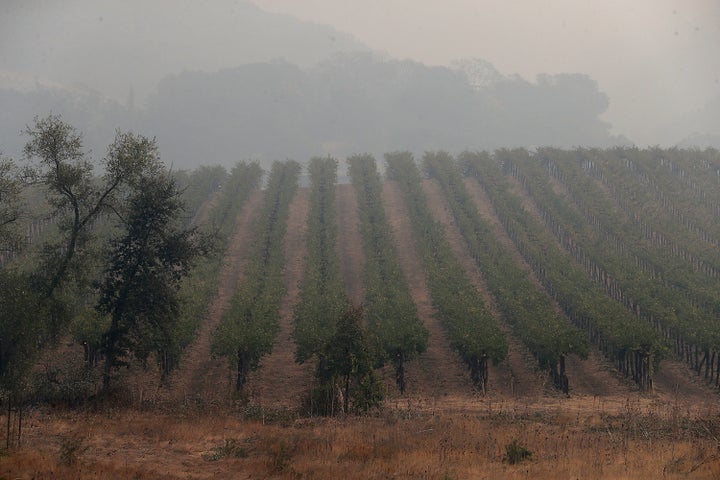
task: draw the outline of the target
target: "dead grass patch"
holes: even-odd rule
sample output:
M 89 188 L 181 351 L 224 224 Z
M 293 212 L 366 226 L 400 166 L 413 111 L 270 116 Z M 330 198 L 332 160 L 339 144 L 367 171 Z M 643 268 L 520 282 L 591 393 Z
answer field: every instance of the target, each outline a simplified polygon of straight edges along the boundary
M 568 478 L 599 479 L 720 478 L 720 416 L 718 412 L 690 413 L 657 406 L 632 406 L 626 409 L 599 410 L 588 401 L 584 412 L 576 399 L 569 411 L 543 404 L 504 404 L 469 412 L 416 411 L 410 416 L 390 409 L 374 417 L 287 419 L 273 423 L 245 419 L 237 410 L 212 415 L 130 411 L 86 414 L 35 411 L 30 414 L 25 446 L 0 458 L 0 478 L 69 479 L 129 478 L 186 479 L 276 478 L 280 479 L 395 478 L 437 479 L 484 478 L 535 479 Z M 72 462 L 63 461 L 60 446 L 69 439 L 79 439 Z M 508 460 L 510 444 L 533 453 L 514 464 Z

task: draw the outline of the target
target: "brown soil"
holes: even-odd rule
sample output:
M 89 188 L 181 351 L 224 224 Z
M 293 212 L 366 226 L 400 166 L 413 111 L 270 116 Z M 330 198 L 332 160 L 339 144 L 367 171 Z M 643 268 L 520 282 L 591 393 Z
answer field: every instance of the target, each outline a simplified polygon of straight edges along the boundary
M 294 325 L 293 310 L 299 298 L 300 286 L 305 268 L 307 221 L 309 210 L 309 189 L 300 188 L 290 206 L 285 243 L 285 256 L 286 264 L 284 275 L 286 294 L 280 304 L 280 330 L 271 354 L 261 359 L 262 368 L 250 374 L 248 385 L 252 399 L 263 405 L 268 405 L 274 407 L 297 408 L 305 391 L 309 390 L 312 380 L 312 362 L 300 365 L 295 362 L 295 343 L 292 337 Z
M 235 415 L 170 415 L 159 412 L 119 411 L 104 413 L 49 413 L 36 410 L 26 417 L 24 447 L 4 453 L 0 463 L 1 478 L 64 480 L 109 479 L 202 479 L 273 478 L 277 479 L 458 478 L 552 479 L 567 478 L 652 480 L 657 479 L 718 479 L 720 474 L 718 409 L 686 411 L 673 405 L 647 405 L 619 397 L 617 403 L 586 397 L 569 399 L 561 398 L 529 405 L 513 401 L 504 403 L 480 400 L 474 409 L 457 413 L 439 409 L 435 412 L 415 410 L 413 405 L 391 408 L 379 416 L 337 419 L 299 419 L 288 417 L 268 421 L 263 417 L 248 420 Z M 507 463 L 508 446 L 514 443 L 530 450 L 532 457 L 516 465 Z
M 223 358 L 212 358 L 210 352 L 212 336 L 224 313 L 228 308 L 236 287 L 241 280 L 246 263 L 253 232 L 252 227 L 263 198 L 263 192 L 257 189 L 250 197 L 247 203 L 236 219 L 234 232 L 225 255 L 218 282 L 219 288 L 209 307 L 209 313 L 201 327 L 196 340 L 187 350 L 177 371 L 172 374 L 169 380 L 169 396 L 171 400 L 187 403 L 196 402 L 205 402 L 222 403 L 227 401 L 230 387 L 228 362 Z
M 490 366 L 490 385 L 489 389 L 492 394 L 507 397 L 521 396 L 526 397 L 537 397 L 545 392 L 546 375 L 535 367 L 536 363 L 527 349 L 512 333 L 511 328 L 498 320 L 500 326 L 508 338 L 509 349 L 507 360 L 498 365 Z M 442 224 L 445 230 L 446 237 L 456 257 L 465 270 L 471 282 L 481 294 L 486 305 L 496 319 L 501 318 L 493 297 L 489 292 L 483 278 L 482 273 L 470 254 L 439 186 L 435 181 L 427 180 L 423 185 L 433 217 Z
M 340 273 L 346 287 L 348 296 L 351 302 L 356 305 L 363 304 L 365 295 L 364 272 L 365 258 L 361 235 L 359 229 L 360 222 L 358 214 L 356 195 L 352 184 L 337 184 L 336 189 L 336 211 L 337 233 L 337 245 L 340 262 Z
M 458 355 L 450 349 L 446 334 L 437 318 L 437 314 L 432 304 L 424 270 L 417 252 L 407 211 L 400 191 L 395 182 L 384 182 L 382 195 L 384 207 L 393 232 L 400 262 L 420 318 L 430 333 L 427 351 L 419 357 L 417 361 L 409 362 L 406 370 L 407 388 L 406 392 L 411 397 L 428 401 L 445 403 L 456 397 L 471 398 L 474 394 L 468 374 Z

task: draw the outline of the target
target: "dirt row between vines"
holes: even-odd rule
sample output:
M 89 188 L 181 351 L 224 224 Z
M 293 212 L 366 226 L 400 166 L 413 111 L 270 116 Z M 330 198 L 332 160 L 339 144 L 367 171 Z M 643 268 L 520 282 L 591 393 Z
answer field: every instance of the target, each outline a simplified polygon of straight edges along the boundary
M 382 194 L 383 205 L 394 236 L 400 262 L 419 316 L 429 333 L 427 350 L 415 361 L 409 362 L 406 370 L 407 394 L 415 400 L 425 400 L 435 403 L 440 402 L 444 405 L 463 403 L 475 395 L 466 369 L 457 353 L 451 350 L 449 341 L 443 327 L 437 319 L 437 313 L 432 304 L 423 266 L 416 247 L 408 213 L 398 186 L 395 182 L 384 182 Z
M 276 339 L 272 352 L 261 360 L 261 368 L 250 374 L 248 379 L 249 399 L 260 406 L 269 405 L 275 408 L 296 408 L 300 406 L 300 402 L 312 383 L 313 377 L 313 366 L 311 361 L 301 365 L 295 362 L 296 347 L 292 336 L 293 328 L 294 309 L 299 299 L 300 288 L 306 264 L 306 250 L 307 220 L 310 206 L 309 199 L 309 188 L 300 188 L 291 203 L 284 245 L 285 266 L 284 273 L 284 280 L 286 291 L 280 306 L 280 331 Z
M 356 305 L 362 304 L 365 296 L 364 273 L 365 258 L 362 240 L 359 228 L 360 223 L 357 206 L 357 198 L 352 184 L 337 184 L 336 189 L 336 198 L 337 248 L 340 264 L 340 274 L 346 287 L 346 292 L 351 302 Z
M 473 259 L 457 226 L 444 196 L 438 184 L 431 180 L 425 180 L 423 186 L 433 217 L 444 227 L 445 235 L 456 258 L 464 269 L 470 281 L 481 294 L 486 305 L 507 336 L 509 349 L 507 360 L 498 365 L 491 365 L 489 373 L 489 388 L 492 394 L 504 396 L 520 396 L 525 398 L 541 396 L 546 390 L 546 377 L 542 372 L 538 372 L 531 354 L 511 332 L 510 328 L 499 320 L 501 315 L 495 304 L 494 298 L 490 294 L 484 281 L 482 273 Z
M 209 305 L 207 317 L 202 324 L 195 340 L 185 352 L 179 368 L 171 375 L 166 393 L 169 400 L 173 402 L 194 403 L 226 403 L 230 387 L 228 361 L 223 358 L 212 358 L 211 353 L 212 335 L 229 306 L 237 286 L 242 280 L 248 257 L 253 234 L 253 225 L 257 217 L 264 196 L 262 190 L 256 190 L 252 194 L 236 219 L 234 231 L 225 252 L 218 282 L 218 291 Z

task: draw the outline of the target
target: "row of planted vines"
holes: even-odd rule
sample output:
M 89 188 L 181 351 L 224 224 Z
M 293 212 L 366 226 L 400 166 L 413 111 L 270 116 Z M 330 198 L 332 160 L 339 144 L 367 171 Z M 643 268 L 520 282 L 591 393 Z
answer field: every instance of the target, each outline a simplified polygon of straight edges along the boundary
M 477 180 L 487 194 L 498 217 L 517 248 L 550 295 L 555 299 L 575 325 L 586 331 L 589 339 L 605 356 L 616 364 L 622 374 L 633 379 L 644 392 L 652 389 L 652 375 L 654 364 L 661 356 L 664 346 L 659 334 L 649 324 L 638 321 L 633 313 L 607 295 L 585 272 L 559 244 L 541 221 L 532 215 L 524 208 L 520 197 L 513 193 L 507 178 L 503 175 L 499 163 L 513 152 L 499 152 L 494 159 L 487 154 L 463 153 L 459 159 L 465 174 Z
M 428 207 L 419 171 L 410 153 L 404 152 L 386 155 L 388 179 L 396 181 L 402 192 L 416 241 L 416 246 L 424 267 L 433 304 L 448 335 L 452 347 L 468 366 L 473 384 L 484 393 L 488 391 L 488 361 L 498 363 L 506 358 L 508 350 L 507 340 L 483 302 L 479 293 L 472 285 L 454 256 L 441 225 L 434 220 Z
M 674 332 L 652 318 L 662 332 L 673 341 L 677 356 L 682 357 L 699 373 L 704 369 L 705 378 L 717 384 L 720 376 L 717 351 L 720 344 L 720 326 L 717 321 L 720 310 L 720 280 L 717 275 L 718 254 L 717 204 L 701 185 L 706 184 L 712 191 L 712 182 L 708 185 L 697 173 L 692 177 L 684 172 L 704 169 L 708 178 L 717 177 L 711 166 L 710 160 L 718 158 L 709 153 L 689 152 L 685 154 L 684 167 L 679 163 L 681 158 L 674 150 L 663 151 L 656 149 L 644 151 L 617 150 L 592 156 L 592 152 L 581 151 L 582 164 L 586 173 L 598 182 L 602 181 L 611 159 L 619 160 L 645 180 L 645 188 L 636 191 L 651 190 L 657 197 L 658 215 L 647 221 L 632 196 L 624 195 L 617 188 L 610 197 L 624 211 L 620 222 L 610 222 L 601 217 L 603 229 L 620 240 L 652 282 L 659 283 L 665 288 L 664 296 L 672 295 L 679 308 L 678 312 L 685 319 Z
M 527 273 L 518 263 L 511 253 L 493 233 L 490 226 L 480 215 L 462 180 L 458 166 L 450 155 L 443 153 L 426 153 L 424 157 L 424 167 L 427 174 L 438 182 L 447 200 L 450 210 L 471 254 L 481 270 L 489 290 L 493 296 L 504 321 L 510 325 L 515 333 L 535 356 L 541 368 L 548 370 L 556 387 L 567 392 L 570 386 L 565 369 L 565 357 L 571 353 L 583 357 L 587 356 L 589 348 L 586 336 L 564 316 L 556 312 L 548 294 L 532 282 Z
M 719 283 L 693 268 L 692 264 L 662 248 L 655 247 L 643 234 L 642 230 L 626 216 L 616 201 L 601 188 L 593 173 L 601 162 L 579 152 L 578 156 L 558 155 L 553 156 L 554 169 L 556 176 L 570 193 L 575 203 L 591 225 L 614 249 L 615 258 L 633 261 L 650 282 L 659 284 L 678 301 L 686 301 L 688 309 L 707 309 L 713 314 L 713 307 L 720 304 L 720 295 L 715 289 L 706 287 Z M 705 317 L 707 321 L 712 321 L 709 317 Z
M 180 312 L 180 320 L 174 333 L 164 345 L 163 349 L 157 352 L 157 358 L 162 378 L 166 378 L 180 361 L 183 350 L 194 341 L 202 319 L 207 312 L 208 304 L 217 287 L 217 280 L 220 264 L 220 255 L 200 259 L 190 274 L 184 278 L 181 288 L 184 308 Z M 222 167 L 200 167 L 190 172 L 180 171 L 173 175 L 181 191 L 185 214 L 183 219 L 185 226 L 190 226 L 196 213 L 202 209 L 205 203 L 212 205 L 212 199 L 220 187 L 228 178 L 227 171 Z M 253 178 L 244 171 L 242 182 L 248 182 L 248 190 L 257 186 L 257 177 L 253 183 Z M 84 345 L 86 349 L 86 356 L 94 361 L 98 349 L 90 349 L 91 344 L 86 341 Z M 98 347 L 101 340 L 99 332 L 95 332 L 95 337 Z M 242 204 L 247 195 L 234 200 Z
M 333 415 L 338 412 L 364 412 L 379 405 L 383 397 L 380 386 L 374 371 L 374 360 L 363 326 L 364 312 L 362 307 L 352 307 L 345 293 L 345 285 L 341 279 L 339 258 L 336 250 L 337 232 L 335 209 L 335 188 L 337 177 L 337 160 L 328 157 L 311 159 L 308 168 L 310 183 L 310 209 L 307 221 L 307 260 L 305 274 L 301 283 L 300 299 L 295 308 L 295 326 L 293 334 L 296 345 L 296 361 L 300 363 L 311 360 L 316 362 L 315 383 L 310 390 L 304 410 L 310 414 Z
M 193 171 L 185 178 L 178 179 L 184 187 L 183 196 L 187 206 L 188 220 L 192 219 L 205 202 L 211 202 L 211 209 L 209 213 L 209 228 L 218 234 L 215 238 L 218 254 L 204 259 L 196 265 L 192 272 L 183 282 L 182 291 L 185 301 L 176 344 L 161 355 L 160 364 L 162 375 L 167 375 L 180 359 L 181 351 L 194 340 L 202 318 L 208 313 L 208 306 L 213 295 L 217 290 L 219 273 L 223 257 L 221 252 L 225 250 L 234 226 L 236 216 L 249 198 L 251 193 L 258 188 L 262 177 L 262 170 L 257 163 L 237 163 L 229 175 L 223 167 L 201 167 Z
M 643 319 L 674 345 L 675 352 L 699 372 L 704 365 L 706 378 L 718 381 L 718 351 L 720 328 L 716 320 L 714 280 L 682 255 L 671 253 L 687 250 L 682 244 L 672 245 L 673 241 L 657 241 L 659 229 L 639 211 L 634 215 L 628 215 L 626 197 L 618 198 L 602 179 L 607 177 L 605 173 L 606 158 L 614 157 L 617 151 L 600 153 L 581 150 L 568 152 L 545 148 L 534 157 L 524 152 L 506 159 L 506 171 L 518 178 L 533 197 L 547 224 L 568 252 L 612 298 L 621 303 L 636 316 Z M 644 189 L 639 185 L 633 196 L 641 196 Z M 648 174 L 646 186 L 655 183 Z
M 307 249 L 305 274 L 301 284 L 300 300 L 295 309 L 295 319 L 294 338 L 297 346 L 296 359 L 301 363 L 315 357 L 316 359 L 322 356 L 322 351 L 335 333 L 337 322 L 347 308 L 349 303 L 340 277 L 339 260 L 336 252 L 335 189 L 337 173 L 337 161 L 331 158 L 313 158 L 308 167 L 311 186 L 309 215 L 307 222 Z
M 249 371 L 258 367 L 261 357 L 271 352 L 279 327 L 279 306 L 285 291 L 282 275 L 285 261 L 283 248 L 290 203 L 297 189 L 300 165 L 293 161 L 274 163 L 269 177 L 259 218 L 253 226 L 254 236 L 244 280 L 233 297 L 230 307 L 223 317 L 213 337 L 212 350 L 214 354 L 227 357 L 236 373 L 235 386 L 239 391 L 246 382 Z
M 631 150 L 621 159 L 620 154 L 625 150 L 619 150 L 602 156 L 597 152 L 586 152 L 586 171 L 608 189 L 624 215 L 619 229 L 641 238 L 648 252 L 632 253 L 637 257 L 646 256 L 641 264 L 652 276 L 664 279 L 668 285 L 687 293 L 693 303 L 716 314 L 720 313 L 720 294 L 717 288 L 720 284 L 720 258 L 717 254 L 718 237 L 708 233 L 716 226 L 713 217 L 715 208 L 709 200 L 704 203 L 704 190 L 700 190 L 697 198 L 681 198 L 673 193 L 663 193 L 658 184 L 684 183 L 675 177 L 681 176 L 668 160 L 657 152 L 652 156 L 640 156 Z M 694 202 L 698 206 L 694 209 L 686 209 L 696 217 L 702 218 L 703 231 L 693 227 L 694 223 L 684 223 L 679 216 L 672 213 L 682 210 L 676 206 Z M 686 185 L 687 190 L 693 191 L 699 188 L 697 183 L 689 182 L 696 188 Z M 654 166 L 665 164 L 667 168 L 646 168 L 647 163 Z M 627 171 L 619 171 L 621 162 L 628 167 Z M 646 179 L 642 184 L 632 183 L 640 178 Z M 659 204 L 665 204 L 667 208 L 656 208 Z M 645 170 L 654 171 L 651 177 Z M 663 182 L 655 181 L 656 177 L 662 178 Z M 613 223 L 610 228 L 619 226 Z
M 720 243 L 720 236 L 711 233 L 716 223 L 712 217 L 717 214 L 706 191 L 713 191 L 712 181 L 718 182 L 719 177 L 709 160 L 695 151 L 685 153 L 687 158 L 673 151 L 657 150 L 618 149 L 607 151 L 584 151 L 591 160 L 596 158 L 589 173 L 601 181 L 611 193 L 630 220 L 643 232 L 643 236 L 656 248 L 660 248 L 669 254 L 681 257 L 688 262 L 697 270 L 708 276 L 720 278 L 720 260 L 715 252 Z M 662 187 L 654 177 L 663 176 L 663 183 L 682 183 L 684 179 L 686 184 L 678 193 L 685 194 L 680 198 L 668 192 L 674 189 Z M 685 178 L 683 167 L 677 166 L 680 159 L 693 162 L 687 167 L 698 179 Z M 685 190 L 696 191 L 699 198 L 689 197 Z M 685 208 L 689 204 L 694 208 Z
M 378 365 L 390 361 L 395 368 L 397 386 L 403 393 L 405 389 L 405 363 L 426 350 L 429 333 L 419 318 L 400 264 L 390 227 L 382 203 L 382 186 L 375 159 L 368 155 L 356 155 L 348 159 L 349 171 L 357 196 L 360 227 L 366 259 L 365 270 L 365 283 L 367 290 L 365 301 L 367 328 L 370 339 L 378 348 Z

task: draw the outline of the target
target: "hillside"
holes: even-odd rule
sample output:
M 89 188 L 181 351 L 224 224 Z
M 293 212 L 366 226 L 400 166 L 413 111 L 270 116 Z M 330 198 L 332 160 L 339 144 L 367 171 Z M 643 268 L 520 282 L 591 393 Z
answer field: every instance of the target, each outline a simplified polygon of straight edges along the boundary
M 701 158 L 685 159 L 682 151 L 642 151 L 621 149 L 605 151 L 543 151 L 531 157 L 523 151 L 500 151 L 485 163 L 492 168 L 502 165 L 505 175 L 492 182 L 502 187 L 506 206 L 517 202 L 516 221 L 525 221 L 533 236 L 524 238 L 520 223 L 510 223 L 509 210 L 497 210 L 498 192 L 483 187 L 487 172 L 469 169 L 463 183 L 479 222 L 485 222 L 498 245 L 550 307 L 570 328 L 589 329 L 591 345 L 587 354 L 569 354 L 558 349 L 569 381 L 570 396 L 616 399 L 631 396 L 653 401 L 677 401 L 678 397 L 693 405 L 715 405 L 718 355 L 713 335 L 689 337 L 681 323 L 660 324 L 664 298 L 670 296 L 677 301 L 668 307 L 678 311 L 687 302 L 707 306 L 693 317 L 710 332 L 718 328 L 712 308 L 713 290 L 691 290 L 692 282 L 717 283 L 714 266 L 720 264 L 714 251 L 695 243 L 700 236 L 707 245 L 717 241 L 713 223 L 692 223 L 712 214 L 715 202 L 703 171 L 720 168 L 713 151 L 686 153 Z M 432 282 L 422 256 L 401 186 L 395 181 L 384 180 L 380 201 L 386 214 L 401 267 L 420 320 L 430 334 L 426 352 L 407 364 L 408 392 L 400 394 L 392 381 L 392 370 L 382 369 L 387 398 L 465 406 L 479 398 L 461 354 L 457 354 L 440 314 Z M 508 339 L 508 355 L 490 367 L 488 396 L 498 399 L 538 399 L 558 397 L 547 368 L 537 353 L 538 344 L 528 343 L 519 328 L 543 328 L 539 326 L 518 327 L 505 311 L 508 300 L 498 299 L 493 284 L 466 237 L 437 178 L 425 178 L 421 186 L 433 219 L 437 222 L 460 268 Z M 250 401 L 268 408 L 299 408 L 313 376 L 312 362 L 294 368 L 293 322 L 305 270 L 310 187 L 300 188 L 292 201 L 285 241 L 284 289 L 280 310 L 280 329 L 271 353 L 260 360 L 260 368 L 250 376 L 246 391 Z M 218 363 L 213 387 L 198 384 L 209 379 L 209 343 L 218 322 L 243 277 L 253 233 L 249 218 L 257 213 L 265 192 L 256 191 L 240 212 L 224 264 L 226 269 L 215 303 L 177 371 L 156 401 L 144 396 L 147 401 L 165 403 L 170 399 L 206 398 L 222 404 L 227 377 Z M 335 250 L 339 260 L 339 277 L 352 304 L 367 303 L 364 267 L 366 258 L 354 186 L 340 183 L 334 198 L 337 232 Z M 557 257 L 557 268 L 566 276 L 579 274 L 602 308 L 622 308 L 629 314 L 616 327 L 601 318 L 592 320 L 592 305 L 586 306 L 584 321 L 597 321 L 597 326 L 577 323 L 578 308 L 562 289 L 561 279 L 547 276 L 553 266 L 534 256 L 531 241 L 539 242 L 547 262 Z M 615 332 L 610 328 L 637 328 L 655 338 L 655 346 L 639 343 L 637 349 L 650 349 L 652 380 L 651 388 L 642 387 L 635 365 L 627 366 L 624 359 L 637 350 L 612 350 L 613 342 L 623 342 L 623 331 Z M 596 196 L 589 207 L 574 189 L 561 174 L 538 177 L 542 162 L 552 162 L 569 172 L 573 165 L 587 165 L 592 155 L 594 169 L 577 170 L 576 185 L 584 181 L 584 194 Z M 664 201 L 656 207 L 641 203 L 631 207 L 621 190 L 625 181 L 632 189 L 644 184 L 652 187 L 643 195 L 663 195 Z M 644 274 L 647 298 L 656 298 L 653 304 L 634 303 L 620 288 L 625 275 L 634 275 L 637 287 Z M 634 255 L 633 263 L 616 264 L 606 248 L 592 252 L 610 238 L 621 256 Z M 633 184 L 627 177 L 610 177 L 622 156 L 625 166 L 643 182 Z M 704 206 L 685 211 L 686 196 L 704 198 Z M 615 208 L 612 225 L 601 223 L 599 209 Z M 574 216 L 576 231 L 563 230 L 561 215 Z M 650 307 L 656 327 L 645 332 Z M 544 196 L 553 194 L 564 203 L 552 206 Z M 662 269 L 665 262 L 674 265 L 660 276 L 650 268 Z M 633 235 L 633 228 L 647 233 L 645 240 Z M 695 186 L 691 191 L 676 186 L 677 182 Z M 630 270 L 622 274 L 622 264 Z M 593 276 L 601 279 L 593 285 Z
M 108 475 L 120 468 L 112 458 L 120 450 L 138 478 L 157 477 L 161 464 L 165 478 L 210 478 L 206 467 L 213 450 L 222 462 L 212 475 L 229 479 L 237 467 L 289 479 L 293 472 L 348 471 L 349 478 L 358 478 L 352 459 L 364 459 L 363 475 L 373 475 L 374 469 L 396 470 L 414 455 L 430 455 L 440 460 L 427 467 L 438 474 L 446 464 L 443 455 L 457 456 L 472 443 L 483 453 L 483 471 L 511 476 L 517 473 L 504 463 L 501 447 L 515 437 L 539 454 L 529 467 L 539 479 L 559 469 L 578 476 L 578 458 L 595 458 L 593 468 L 598 478 L 624 471 L 633 478 L 653 478 L 661 471 L 713 479 L 719 462 L 712 449 L 714 422 L 720 407 L 716 307 L 717 289 L 692 287 L 720 283 L 717 221 L 720 199 L 715 190 L 720 161 L 716 151 L 644 150 L 627 149 L 566 151 L 546 149 L 535 152 L 502 150 L 491 155 L 466 153 L 455 159 L 439 151 L 416 159 L 399 151 L 386 157 L 386 178 L 377 176 L 375 158 L 364 156 L 350 157 L 352 184 L 317 184 L 317 176 L 283 200 L 271 190 L 281 166 L 296 169 L 294 162 L 277 162 L 266 190 L 255 189 L 247 182 L 227 226 L 231 233 L 207 310 L 177 367 L 163 384 L 154 364 L 143 370 L 138 364 L 121 374 L 118 402 L 143 432 L 139 446 L 108 447 L 131 434 L 130 428 L 97 415 L 92 422 L 105 430 L 69 425 L 50 410 L 32 412 L 26 436 L 43 453 L 53 448 L 51 438 L 82 438 L 93 451 L 81 453 Z M 406 282 L 413 311 L 428 334 L 426 348 L 405 364 L 406 391 L 401 393 L 396 382 L 396 364 L 388 360 L 378 372 L 385 398 L 381 412 L 333 423 L 303 417 L 317 365 L 315 355 L 297 365 L 295 352 L 303 338 L 294 325 L 313 278 L 317 229 L 331 226 L 333 245 L 325 250 L 327 281 L 336 281 L 350 302 L 378 312 L 377 298 L 391 293 L 365 281 L 372 267 L 368 219 L 392 240 L 383 255 L 396 255 L 401 281 Z M 243 288 L 258 281 L 257 251 L 264 245 L 274 245 L 267 268 L 282 257 L 282 278 L 266 277 L 266 289 L 279 279 L 281 289 L 272 346 L 249 373 L 240 392 L 234 392 L 236 359 L 214 354 L 218 325 L 232 320 Z M 486 393 L 476 377 L 478 365 L 470 344 L 461 345 L 457 332 L 478 327 L 461 323 L 466 308 L 479 325 L 494 325 L 508 344 L 503 358 L 488 363 Z M 195 222 L 216 218 L 237 197 L 229 190 L 197 189 Z M 300 445 L 323 437 L 334 431 L 327 455 L 338 456 L 332 469 Z M 82 354 L 77 344 L 43 360 L 46 369 Z M 428 433 L 427 443 L 414 446 L 400 442 L 409 428 Z M 13 459 L 26 458 L 30 464 L 47 465 L 44 454 L 24 450 Z M 367 451 L 367 427 L 385 438 Z M 544 321 L 511 316 L 531 306 Z M 166 456 L 158 452 L 158 442 L 182 443 Z M 558 341 L 564 337 L 583 339 L 584 350 Z M 188 437 L 188 413 L 203 434 Z M 480 447 L 478 432 L 487 430 L 494 443 Z M 461 296 L 446 304 L 455 289 L 477 302 L 467 305 Z M 468 475 L 475 467 L 458 459 L 453 464 Z M 693 317 L 680 317 L 687 303 L 694 306 Z M 21 473 L 24 468 L 12 462 L 8 472 Z M 396 314 L 409 320 L 398 300 Z M 364 328 L 385 328 L 369 319 Z M 282 242 L 271 240 L 275 231 L 282 232 Z M 146 454 L 156 467 L 142 466 Z M 450 442 L 438 451 L 433 442 Z M 670 307 L 676 316 L 660 316 Z M 139 412 L 149 408 L 156 419 Z M 444 286 L 438 279 L 457 279 Z M 393 451 L 384 457 L 382 444 Z M 324 162 L 332 173 L 334 160 Z M 170 436 L 157 432 L 170 427 Z M 485 249 L 493 252 L 487 264 Z

